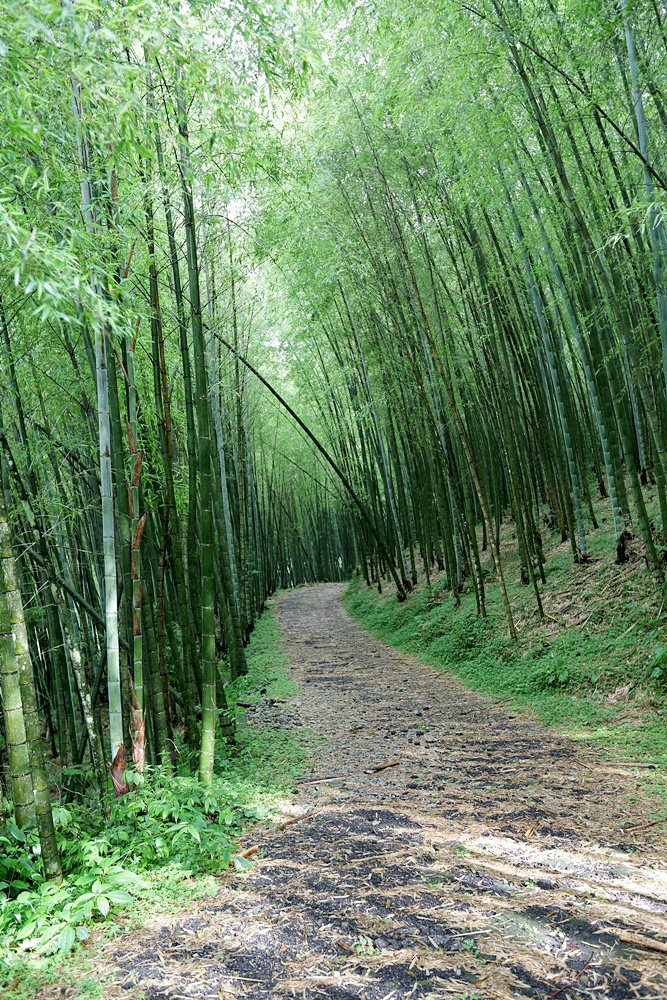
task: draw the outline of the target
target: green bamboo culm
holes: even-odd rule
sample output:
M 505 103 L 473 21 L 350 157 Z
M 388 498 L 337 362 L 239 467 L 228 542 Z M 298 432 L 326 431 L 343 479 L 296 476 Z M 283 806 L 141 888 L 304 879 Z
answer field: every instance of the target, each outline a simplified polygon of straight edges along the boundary
M 0 513 L 0 558 L 2 566 L 2 578 L 0 582 L 0 684 L 7 748 L 10 784 L 16 823 L 20 828 L 34 818 L 35 810 L 28 743 L 26 732 L 21 691 L 19 667 L 16 656 L 13 620 L 8 599 L 5 565 L 12 557 L 10 532 L 3 504 Z
M 113 486 L 111 451 L 112 447 L 109 401 L 109 384 L 107 367 L 109 360 L 107 348 L 110 342 L 101 318 L 94 316 L 94 364 L 96 377 L 99 464 L 102 513 L 102 537 L 104 572 L 104 611 L 107 660 L 107 680 L 109 704 L 109 727 L 110 757 L 113 762 L 124 740 L 120 664 Z M 73 108 L 77 132 L 82 207 L 88 236 L 92 241 L 97 238 L 97 225 L 88 140 L 83 121 L 81 85 L 72 80 Z M 92 292 L 100 294 L 96 279 L 92 278 Z
M 202 715 L 199 766 L 200 780 L 209 786 L 212 782 L 213 775 L 218 705 L 216 689 L 217 668 L 215 645 L 215 582 L 213 548 L 214 541 L 212 484 L 210 406 L 199 282 L 199 273 L 193 197 L 190 181 L 189 143 L 184 101 L 181 95 L 179 106 L 179 129 L 182 185 L 190 309 L 193 342 L 197 427 L 200 515 L 201 645 L 202 689 Z
M 19 752 L 19 767 L 24 768 L 27 756 L 29 775 L 20 774 L 17 790 L 20 804 L 19 810 L 14 809 L 20 826 L 24 820 L 25 796 L 29 790 L 31 809 L 26 811 L 35 815 L 40 841 L 42 863 L 46 877 L 51 880 L 60 880 L 61 873 L 41 731 L 41 722 L 21 596 L 18 586 L 10 530 L 4 498 L 0 490 L 0 641 L 3 706 L 7 695 L 15 711 L 11 739 L 23 737 L 24 743 L 14 745 Z M 9 683 L 6 690 L 4 681 L 6 672 Z M 10 728 L 7 720 L 7 732 L 9 738 Z M 8 737 L 8 746 L 13 746 Z M 20 712 L 22 725 L 18 717 Z

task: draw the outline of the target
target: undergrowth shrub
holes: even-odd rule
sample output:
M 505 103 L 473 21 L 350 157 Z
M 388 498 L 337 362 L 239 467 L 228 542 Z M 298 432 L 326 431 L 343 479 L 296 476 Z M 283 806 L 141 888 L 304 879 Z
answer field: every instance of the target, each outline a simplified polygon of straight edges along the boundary
M 488 658 L 490 651 L 489 647 L 492 637 L 493 630 L 488 620 L 470 613 L 459 613 L 461 614 L 438 616 L 438 620 L 432 622 L 426 621 L 422 627 L 422 635 L 426 641 L 438 638 L 432 647 L 444 664 L 456 663 L 461 660 L 474 658 L 483 650 Z
M 105 922 L 108 933 L 114 930 L 114 917 L 124 908 L 140 916 L 148 900 L 156 910 L 182 906 L 185 898 L 211 891 L 212 875 L 232 864 L 241 870 L 252 864 L 234 853 L 235 839 L 245 826 L 262 819 L 304 766 L 305 750 L 295 732 L 274 726 L 244 725 L 239 707 L 237 740 L 232 747 L 219 738 L 216 742 L 215 780 L 210 788 L 197 781 L 198 757 L 177 737 L 178 772 L 161 767 L 147 768 L 143 776 L 126 771 L 131 793 L 101 804 L 92 792 L 71 803 L 53 805 L 64 879 L 58 886 L 45 880 L 41 871 L 39 841 L 34 824 L 21 829 L 11 820 L 9 801 L 0 812 L 10 817 L 0 829 L 0 996 L 4 985 L 15 982 L 25 972 L 50 966 L 47 959 L 67 954 L 78 941 L 85 941 L 93 924 Z M 288 662 L 271 609 L 267 609 L 258 621 L 248 646 L 248 675 L 226 687 L 230 703 L 290 697 L 296 689 L 287 670 Z
M 106 812 L 91 800 L 54 809 L 54 817 L 58 830 L 64 879 L 59 885 L 45 881 L 39 866 L 39 843 L 34 826 L 20 829 L 10 820 L 0 832 L 0 971 L 27 954 L 42 955 L 69 951 L 76 940 L 86 940 L 92 920 L 104 920 L 112 911 L 132 903 L 148 885 L 146 876 L 164 868 L 175 866 L 190 875 L 222 870 L 230 863 L 235 837 L 247 822 L 264 816 L 267 807 L 249 804 L 228 782 L 217 781 L 209 789 L 192 776 L 175 774 L 163 768 L 153 768 L 142 776 L 129 774 L 134 791 L 110 803 Z

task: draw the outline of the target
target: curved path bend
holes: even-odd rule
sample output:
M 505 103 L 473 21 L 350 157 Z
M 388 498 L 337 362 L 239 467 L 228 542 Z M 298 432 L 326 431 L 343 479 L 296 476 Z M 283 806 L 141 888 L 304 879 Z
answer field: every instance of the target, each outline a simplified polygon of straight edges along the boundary
M 533 719 L 468 690 L 448 674 L 424 666 L 376 640 L 350 619 L 340 603 L 341 586 L 321 585 L 281 595 L 275 606 L 300 693 L 287 705 L 258 711 L 264 721 L 307 728 L 313 762 L 285 808 L 286 823 L 250 833 L 247 844 L 260 844 L 251 872 L 223 879 L 219 894 L 189 915 L 165 918 L 132 938 L 109 943 L 101 963 L 117 966 L 116 984 L 107 995 L 167 998 L 287 997 L 383 1000 L 418 998 L 609 1000 L 667 997 L 667 872 L 664 826 L 650 826 L 649 804 L 641 798 L 639 772 L 598 758 L 590 748 L 549 731 Z M 629 821 L 642 830 L 622 833 Z

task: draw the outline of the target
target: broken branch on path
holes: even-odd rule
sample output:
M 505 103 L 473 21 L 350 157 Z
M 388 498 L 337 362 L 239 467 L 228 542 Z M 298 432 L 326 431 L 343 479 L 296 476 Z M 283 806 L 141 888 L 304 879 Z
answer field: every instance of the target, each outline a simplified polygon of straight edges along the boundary
M 259 845 L 254 845 L 239 853 L 239 857 L 247 859 L 255 854 L 259 851 Z
M 315 810 L 308 813 L 304 814 L 300 816 L 294 817 L 279 824 L 279 829 L 283 829 L 294 824 L 313 818 L 319 814 L 320 810 Z
M 659 952 L 663 954 L 667 954 L 667 943 L 632 932 L 621 930 L 612 930 L 611 932 L 621 941 L 632 946 L 646 950 L 650 950 Z
M 317 778 L 302 779 L 296 782 L 297 785 L 305 785 L 321 783 L 337 780 L 341 780 L 341 775 L 332 775 L 334 776 L 329 776 Z
M 572 759 L 574 763 L 589 770 L 594 771 L 598 770 L 598 768 L 591 765 L 574 757 Z
M 546 1000 L 551 1000 L 566 990 L 579 980 L 591 963 L 594 954 L 592 954 L 580 971 L 569 981 L 547 996 Z
M 344 776 L 340 775 L 332 775 L 323 777 L 303 779 L 296 782 L 297 785 L 306 785 L 329 782 L 336 780 L 344 780 Z M 380 772 L 384 770 L 398 766 L 403 762 L 399 760 L 392 760 L 369 768 L 364 771 L 365 774 L 370 774 Z
M 477 930 L 471 929 L 456 933 L 446 935 L 451 939 L 466 938 L 475 938 L 479 936 L 494 933 L 493 928 L 488 928 L 486 929 L 481 929 Z M 430 912 L 423 915 L 430 917 Z
M 393 760 L 370 768 L 365 771 L 366 774 L 375 773 L 391 768 L 398 766 L 402 763 L 400 760 Z
M 354 954 L 354 948 L 343 941 L 340 938 L 336 943 L 338 947 L 339 947 L 345 952 L 350 954 Z
M 638 832 L 661 824 L 667 822 L 667 817 L 655 820 L 647 823 L 628 827 L 621 827 L 621 829 L 624 833 L 633 832 Z

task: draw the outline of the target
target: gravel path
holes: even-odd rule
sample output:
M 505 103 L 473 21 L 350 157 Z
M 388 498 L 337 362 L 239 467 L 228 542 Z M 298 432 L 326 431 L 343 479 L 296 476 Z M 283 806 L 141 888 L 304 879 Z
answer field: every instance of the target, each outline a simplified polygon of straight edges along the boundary
M 224 879 L 219 894 L 189 915 L 162 919 L 125 947 L 123 937 L 108 945 L 99 965 L 115 964 L 119 972 L 107 995 L 158 998 L 293 997 L 387 1000 L 402 998 L 540 998 L 616 1000 L 667 997 L 667 871 L 663 826 L 622 833 L 621 825 L 649 823 L 649 805 L 639 791 L 639 771 L 601 760 L 586 745 L 558 736 L 530 718 L 468 690 L 450 676 L 424 666 L 374 639 L 350 619 L 340 604 L 340 586 L 321 585 L 281 595 L 275 607 L 301 693 L 287 705 L 271 709 L 274 723 L 310 729 L 313 763 L 284 809 L 283 824 L 254 831 L 246 843 L 260 845 L 252 871 Z

